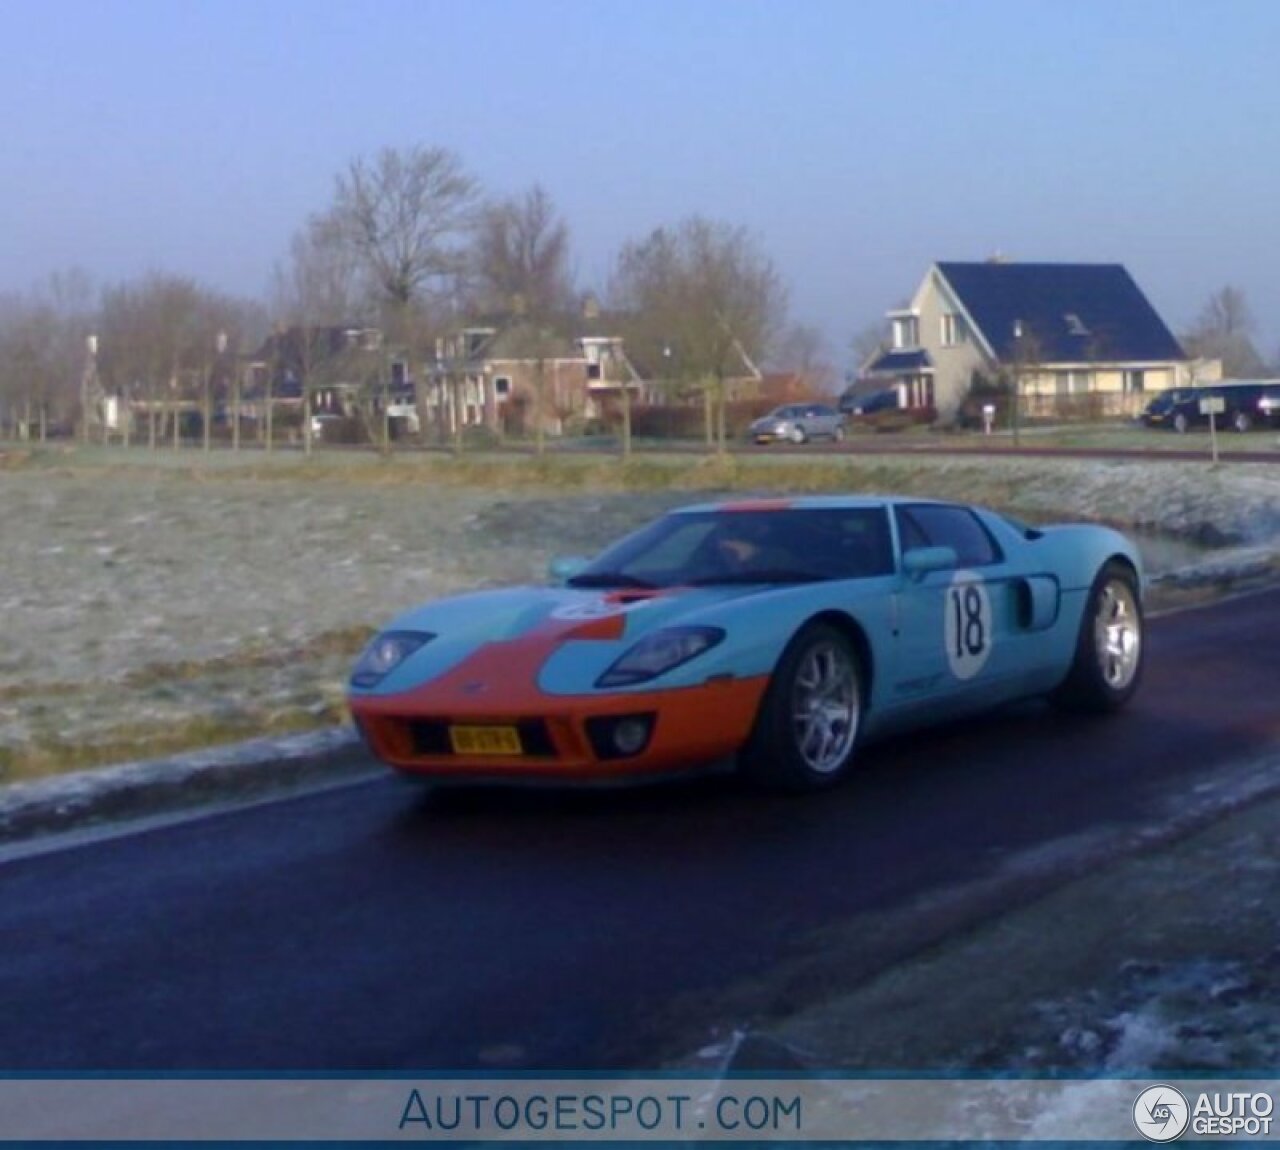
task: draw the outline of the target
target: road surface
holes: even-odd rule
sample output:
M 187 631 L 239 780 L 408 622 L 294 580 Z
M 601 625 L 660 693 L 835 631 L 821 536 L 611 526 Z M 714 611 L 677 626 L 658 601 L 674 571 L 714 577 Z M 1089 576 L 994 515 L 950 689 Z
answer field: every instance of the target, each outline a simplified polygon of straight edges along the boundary
M 1130 710 L 1108 719 L 1080 720 L 1034 706 L 865 749 L 861 773 L 834 794 L 801 798 L 750 794 L 726 778 L 629 792 L 484 794 L 433 800 L 392 776 L 0 863 L 0 1066 L 11 1071 L 608 1069 L 654 1066 L 740 1019 L 727 1013 L 804 1005 L 805 986 L 792 984 L 782 1005 L 769 978 L 781 963 L 818 951 L 833 926 L 845 938 L 861 919 L 991 873 L 1009 860 L 1106 828 L 1135 828 L 1224 765 L 1275 747 L 1280 738 L 1280 590 L 1152 620 L 1146 681 Z M 895 957 L 871 940 L 854 955 L 826 955 L 826 979 L 855 978 Z

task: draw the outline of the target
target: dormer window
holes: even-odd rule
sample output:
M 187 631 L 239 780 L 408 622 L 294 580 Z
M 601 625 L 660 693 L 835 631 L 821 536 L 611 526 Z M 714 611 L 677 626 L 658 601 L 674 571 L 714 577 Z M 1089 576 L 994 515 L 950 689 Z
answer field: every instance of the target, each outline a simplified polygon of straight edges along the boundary
M 1066 313 L 1063 318 L 1066 325 L 1068 335 L 1082 337 L 1086 337 L 1090 334 L 1089 330 L 1077 314 L 1073 313 Z

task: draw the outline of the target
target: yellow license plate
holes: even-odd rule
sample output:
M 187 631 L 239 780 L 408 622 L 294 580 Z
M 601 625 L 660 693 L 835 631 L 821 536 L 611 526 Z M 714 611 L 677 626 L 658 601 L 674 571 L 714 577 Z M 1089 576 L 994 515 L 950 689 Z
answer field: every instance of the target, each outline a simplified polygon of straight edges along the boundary
M 522 747 L 518 731 L 514 726 L 450 726 L 449 731 L 452 748 L 456 754 L 494 755 L 521 755 Z

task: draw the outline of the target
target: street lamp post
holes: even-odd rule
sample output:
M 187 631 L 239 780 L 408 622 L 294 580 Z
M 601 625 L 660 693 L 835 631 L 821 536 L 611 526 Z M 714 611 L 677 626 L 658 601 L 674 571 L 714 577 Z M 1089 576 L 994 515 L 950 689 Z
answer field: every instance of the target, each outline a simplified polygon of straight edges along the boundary
M 666 418 L 668 439 L 672 438 L 672 417 L 674 390 L 674 378 L 673 373 L 674 351 L 671 343 L 664 343 L 662 353 L 664 361 L 664 389 L 666 393 L 664 397 L 664 405 L 667 410 Z
M 220 329 L 215 336 L 215 369 L 219 375 L 225 375 L 225 357 L 228 346 L 228 336 L 225 330 Z M 210 402 L 207 396 L 206 401 L 206 424 L 205 441 L 206 451 L 209 450 L 212 415 L 210 408 Z M 224 399 L 224 413 L 226 411 Z
M 1019 445 L 1020 439 L 1020 403 L 1021 375 L 1024 358 L 1024 328 L 1021 320 L 1015 318 L 1013 328 L 1016 349 L 1015 356 L 1015 363 L 1012 381 L 1011 406 L 1011 419 L 1013 443 L 1015 447 Z
M 82 379 L 81 396 L 81 437 L 84 444 L 89 443 L 90 433 L 90 420 L 91 398 L 97 382 L 97 367 L 98 337 L 95 332 L 86 336 L 86 363 Z

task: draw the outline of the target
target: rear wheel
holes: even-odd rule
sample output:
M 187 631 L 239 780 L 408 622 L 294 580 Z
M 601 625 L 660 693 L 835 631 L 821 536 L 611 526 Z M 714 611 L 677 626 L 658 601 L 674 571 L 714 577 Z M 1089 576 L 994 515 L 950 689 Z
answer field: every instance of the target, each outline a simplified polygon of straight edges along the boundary
M 1144 652 L 1144 623 L 1135 574 L 1127 564 L 1112 560 L 1104 566 L 1094 580 L 1080 626 L 1073 663 L 1067 677 L 1054 694 L 1053 700 L 1066 709 L 1093 712 L 1113 711 L 1124 705 L 1136 691 L 1142 672 Z
M 1248 413 L 1243 411 L 1238 411 L 1233 414 L 1232 423 L 1234 430 L 1239 433 L 1244 433 L 1250 430 L 1252 423 L 1251 419 Z
M 743 767 L 751 778 L 770 786 L 797 791 L 820 789 L 837 783 L 850 768 L 861 727 L 864 689 L 863 669 L 853 643 L 844 632 L 826 623 L 814 622 L 801 629 L 788 644 L 776 668 L 758 714 L 752 737 L 743 755 Z

